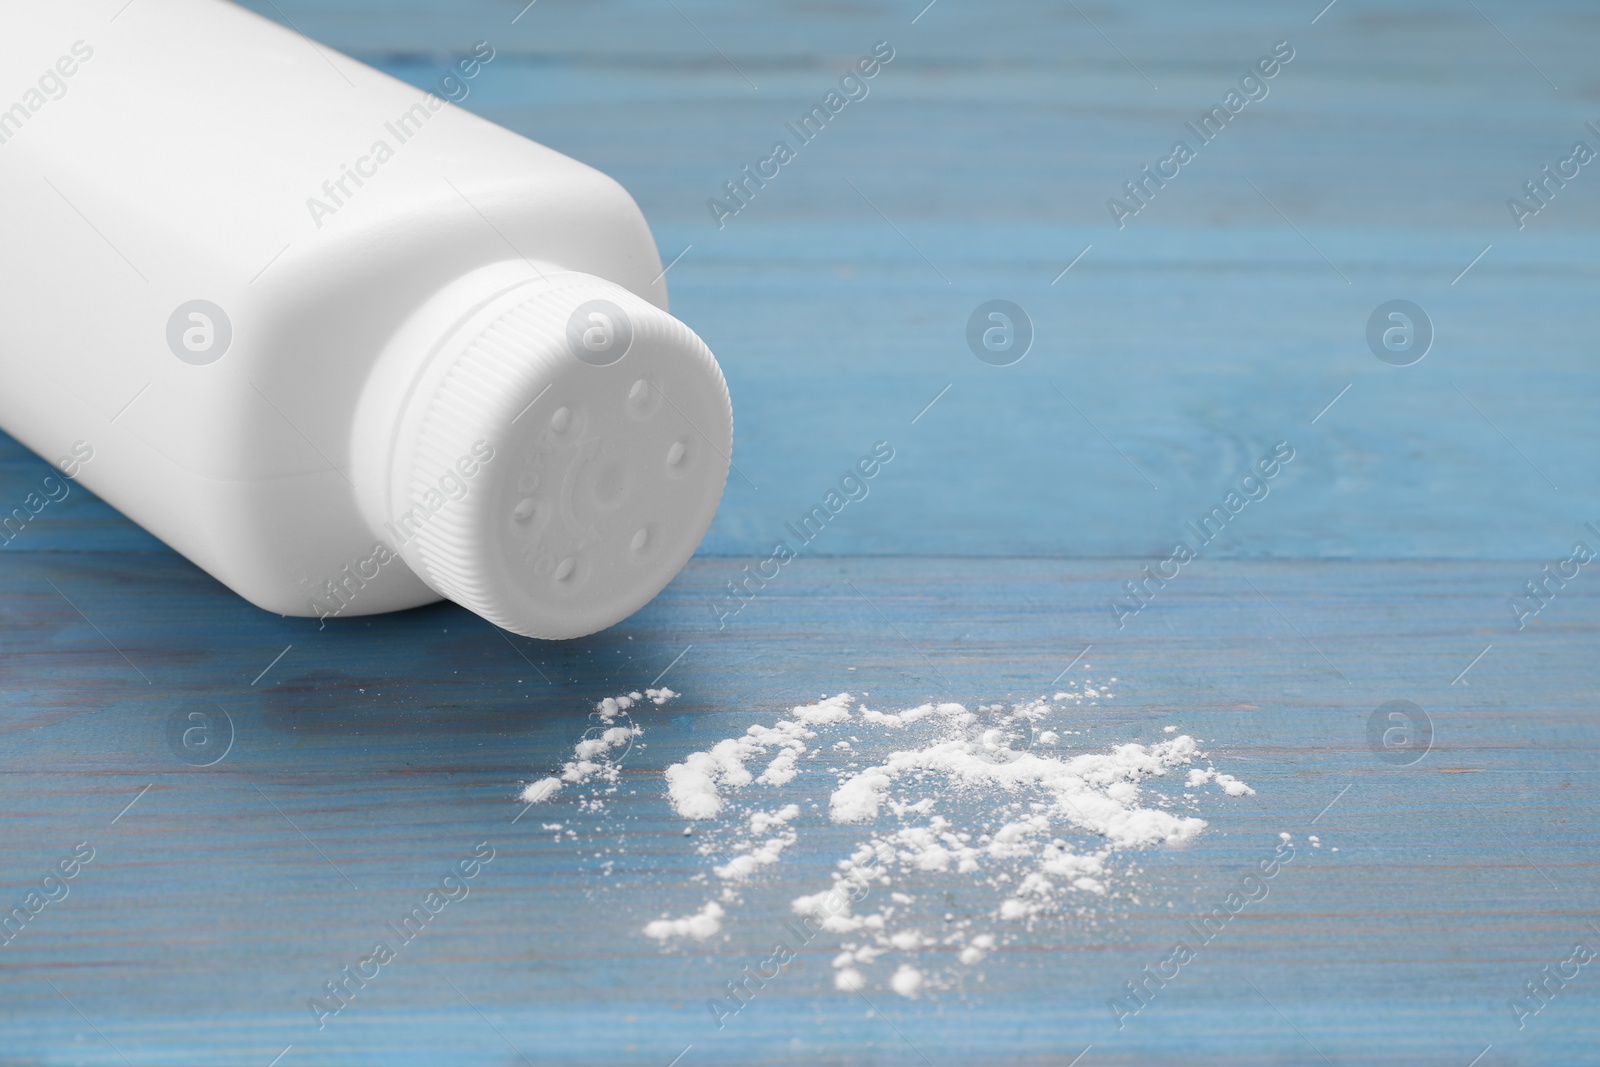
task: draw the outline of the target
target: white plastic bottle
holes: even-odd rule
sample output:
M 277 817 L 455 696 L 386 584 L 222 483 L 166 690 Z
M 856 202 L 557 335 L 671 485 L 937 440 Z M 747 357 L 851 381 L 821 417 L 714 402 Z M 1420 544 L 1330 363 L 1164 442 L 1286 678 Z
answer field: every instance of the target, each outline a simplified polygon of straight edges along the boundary
M 222 0 L 16 0 L 0 8 L 0 427 L 46 458 L 70 455 L 82 483 L 252 603 L 281 614 L 311 617 L 385 612 L 449 598 L 513 632 L 546 639 L 584 635 L 626 618 L 662 589 L 690 557 L 711 521 L 726 481 L 733 428 L 728 390 L 710 350 L 669 313 L 661 263 L 643 216 L 627 193 L 609 177 L 447 103 L 495 60 L 494 42 L 479 42 L 434 92 L 422 92 Z

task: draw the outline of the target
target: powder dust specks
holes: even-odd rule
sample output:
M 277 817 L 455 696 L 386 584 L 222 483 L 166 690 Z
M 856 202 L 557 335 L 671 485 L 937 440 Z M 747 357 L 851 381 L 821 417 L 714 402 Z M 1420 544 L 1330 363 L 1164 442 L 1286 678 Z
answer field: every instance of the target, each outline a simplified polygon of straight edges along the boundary
M 626 868 L 631 855 L 625 826 L 632 818 L 618 802 L 637 793 L 637 782 L 627 783 L 622 774 L 623 762 L 640 744 L 644 732 L 631 713 L 649 705 L 662 705 L 680 695 L 667 688 L 648 688 L 601 699 L 589 714 L 589 724 L 572 748 L 572 756 L 555 772 L 522 784 L 516 797 L 524 807 L 511 821 L 518 822 L 537 805 L 546 818 L 562 813 L 558 821 L 539 821 L 540 827 L 551 835 L 550 840 L 572 849 L 587 865 L 592 863 L 597 882 L 584 890 L 586 897 L 615 888 L 618 864 Z M 673 936 L 709 936 L 721 925 L 717 913 L 689 917 Z
M 1203 785 L 1209 782 L 1215 782 L 1230 796 L 1254 795 L 1255 791 L 1245 783 L 1230 775 L 1218 772 L 1213 768 L 1190 770 L 1185 784 L 1191 788 Z
M 842 723 L 850 714 L 848 693 L 795 710 L 793 719 L 779 721 L 774 727 L 750 726 L 744 736 L 722 740 L 708 751 L 693 753 L 684 761 L 667 768 L 668 797 L 678 814 L 693 821 L 712 818 L 722 810 L 724 792 L 748 786 L 754 781 L 766 786 L 784 786 L 797 775 L 797 760 L 807 751 L 807 742 L 817 734 L 810 726 Z M 745 765 L 750 760 L 771 754 L 772 758 L 756 779 Z
M 528 803 L 537 803 L 548 799 L 558 792 L 562 784 L 561 779 L 556 777 L 548 777 L 527 784 L 520 795 L 520 799 Z
M 594 723 L 575 746 L 573 759 L 565 763 L 560 773 L 527 783 L 520 792 L 519 799 L 527 805 L 550 800 L 566 785 L 581 785 L 596 780 L 614 784 L 620 776 L 621 760 L 643 731 L 628 715 L 628 709 L 646 700 L 658 706 L 679 695 L 670 689 L 662 688 L 608 697 L 599 702 L 589 717 Z
M 699 912 L 682 918 L 662 918 L 648 923 L 644 929 L 646 935 L 663 941 L 674 938 L 690 938 L 703 941 L 720 932 L 724 909 L 714 901 L 706 903 Z
M 1137 873 L 1124 853 L 1190 842 L 1206 828 L 1206 820 L 1175 808 L 1196 808 L 1207 785 L 1229 798 L 1254 795 L 1250 786 L 1208 764 L 1195 739 L 1169 730 L 1161 741 L 1084 752 L 1066 714 L 1074 706 L 1112 698 L 1108 686 L 1086 682 L 1051 696 L 1008 706 L 932 703 L 901 710 L 872 709 L 845 692 L 796 708 L 770 726 L 754 725 L 666 768 L 667 799 L 676 813 L 691 822 L 712 898 L 694 915 L 651 921 L 643 932 L 662 942 L 713 937 L 750 884 L 770 872 L 820 820 L 859 830 L 855 842 L 835 865 L 830 882 L 791 901 L 792 922 L 838 938 L 834 984 L 842 992 L 884 987 L 910 999 L 956 984 L 992 953 L 1040 922 L 1093 921 L 1111 900 L 1137 900 Z M 1191 769 L 1165 793 L 1146 786 L 1180 768 Z
M 896 993 L 908 998 L 915 998 L 922 989 L 924 982 L 924 977 L 921 971 L 909 964 L 902 964 L 893 975 L 890 980 L 890 986 Z

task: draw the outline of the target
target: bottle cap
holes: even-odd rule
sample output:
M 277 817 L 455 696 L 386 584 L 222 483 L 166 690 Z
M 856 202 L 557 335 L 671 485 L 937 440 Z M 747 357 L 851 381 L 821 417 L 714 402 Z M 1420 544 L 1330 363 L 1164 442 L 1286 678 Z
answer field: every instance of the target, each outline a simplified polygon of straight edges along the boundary
M 587 274 L 558 271 L 505 291 L 462 318 L 417 369 L 394 420 L 380 502 L 383 537 L 430 588 L 506 629 L 530 637 L 556 639 L 585 635 L 619 622 L 651 600 L 689 560 L 711 522 L 726 482 L 732 443 L 732 408 L 723 375 L 708 347 L 681 321 L 617 285 Z

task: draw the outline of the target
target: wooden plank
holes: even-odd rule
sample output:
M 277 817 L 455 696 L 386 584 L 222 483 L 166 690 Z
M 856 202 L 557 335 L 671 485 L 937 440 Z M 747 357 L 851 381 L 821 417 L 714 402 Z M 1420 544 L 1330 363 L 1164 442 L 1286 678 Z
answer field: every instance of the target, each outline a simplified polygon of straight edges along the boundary
M 1527 568 L 1503 563 L 1202 563 L 1118 632 L 1101 599 L 1138 561 L 802 560 L 720 632 L 707 611 L 731 563 L 698 560 L 660 601 L 617 630 L 555 647 L 505 640 L 450 606 L 328 626 L 264 617 L 174 559 L 101 555 L 7 558 L 0 572 L 6 615 L 5 891 L 16 897 L 77 840 L 97 849 L 73 890 L 2 950 L 13 1053 L 48 1059 L 70 1041 L 87 1063 L 113 1059 L 42 979 L 49 978 L 135 1063 L 267 1058 L 291 1042 L 302 1062 L 463 1062 L 512 1055 L 446 978 L 535 1061 L 664 1063 L 689 1043 L 698 1063 L 758 1059 L 919 1061 L 865 1005 L 830 992 L 831 937 L 721 1033 L 703 1001 L 768 950 L 794 896 L 820 886 L 855 834 L 808 813 L 801 843 L 703 951 L 662 951 L 640 933 L 649 918 L 694 910 L 705 865 L 662 798 L 665 765 L 825 691 L 864 691 L 878 708 L 951 697 L 975 704 L 1043 693 L 1086 643 L 1095 647 L 1070 676 L 1118 677 L 1117 697 L 1080 714 L 1086 750 L 1182 727 L 1259 793 L 1205 813 L 1213 826 L 1192 848 L 1140 855 L 1142 893 L 1108 906 L 1097 921 L 1043 923 L 977 969 L 984 979 L 911 1002 L 874 990 L 880 1009 L 940 1062 L 1059 1062 L 1093 1041 L 1103 1062 L 1311 1061 L 1292 1029 L 1252 998 L 1248 978 L 1334 1062 L 1439 1062 L 1495 1042 L 1531 1062 L 1572 1057 L 1593 1041 L 1594 990 L 1577 984 L 1521 1034 L 1504 1004 L 1599 911 L 1592 817 L 1598 789 L 1590 657 L 1600 598 L 1576 586 L 1521 635 L 1484 614 Z M 583 812 L 576 796 L 558 797 L 514 824 L 516 787 L 568 759 L 595 698 L 646 684 L 676 659 L 665 679 L 684 701 L 637 715 L 645 732 L 605 813 Z M 1105 1004 L 1283 832 L 1299 839 L 1305 863 L 1120 1034 Z M 475 844 L 486 839 L 497 850 L 477 889 L 321 1032 L 304 1003 Z M 1423 705 L 1438 731 L 1435 749 L 1414 769 L 1385 766 L 1366 748 L 1366 721 L 1377 704 L 1400 697 Z M 221 707 L 233 718 L 234 748 L 211 769 L 180 765 L 166 739 L 170 715 Z M 1495 645 L 1457 685 L 1450 682 L 1491 639 Z M 95 630 L 42 581 L 48 577 L 88 616 Z M 287 644 L 294 646 L 257 685 L 250 682 Z M 1306 849 L 1304 834 L 1319 831 L 1329 851 Z

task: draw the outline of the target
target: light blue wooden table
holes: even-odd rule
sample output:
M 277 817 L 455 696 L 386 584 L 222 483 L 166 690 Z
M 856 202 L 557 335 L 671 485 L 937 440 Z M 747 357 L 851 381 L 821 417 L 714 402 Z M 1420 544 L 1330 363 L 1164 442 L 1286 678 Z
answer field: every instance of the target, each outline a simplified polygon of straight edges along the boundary
M 655 229 L 678 313 L 718 352 L 735 398 L 737 469 L 702 553 L 653 605 L 609 632 L 556 646 L 509 638 L 450 605 L 326 626 L 256 611 L 80 489 L 0 550 L 0 903 L 16 905 L 80 842 L 95 858 L 0 951 L 0 1065 L 934 1064 L 1600 1064 L 1600 963 L 1587 966 L 1519 1029 L 1508 1001 L 1580 942 L 1600 950 L 1600 739 L 1596 710 L 1600 575 L 1586 567 L 1522 630 L 1508 603 L 1597 524 L 1600 171 L 1585 166 L 1520 230 L 1505 202 L 1600 122 L 1600 14 L 1575 2 L 974 3 L 738 4 L 690 0 L 250 1 L 251 8 L 422 87 L 481 39 L 497 50 L 464 106 L 608 171 L 634 192 Z M 983 964 L 984 981 L 914 999 L 835 992 L 825 939 L 720 1031 L 704 1002 L 767 952 L 793 897 L 824 882 L 849 834 L 808 813 L 800 844 L 709 943 L 663 951 L 640 928 L 699 906 L 703 863 L 663 796 L 666 765 L 824 692 L 869 691 L 876 707 L 1021 699 L 1047 691 L 1088 645 L 1094 675 L 1118 677 L 1117 699 L 1080 714 L 1091 747 L 1158 739 L 1177 722 L 1257 793 L 1205 812 L 1212 825 L 1192 847 L 1139 854 L 1146 891 L 1087 923 L 1045 922 Z M 646 733 L 603 816 L 561 796 L 519 822 L 515 789 L 568 759 L 594 701 L 659 678 L 684 696 L 636 717 Z M 1323 840 L 1121 1030 L 1106 1005 L 1283 833 Z M 496 850 L 472 889 L 322 1030 L 305 1002 L 480 841 Z M 880 40 L 896 57 L 833 122 L 720 230 L 705 203 Z M 759 598 L 718 628 L 722 590 L 878 440 L 896 459 Z M 1120 629 L 1110 602 L 1280 440 L 1296 458 L 1169 586 Z M 1294 59 L 1119 230 L 1105 204 L 1281 40 Z M 991 298 L 1019 303 L 1036 333 L 1026 359 L 998 368 L 968 350 L 967 317 Z M 1368 747 L 1368 717 L 1389 700 L 1412 700 L 1433 722 L 1434 749 L 1412 767 L 1388 764 Z M 1420 363 L 1391 367 L 1368 348 L 1368 316 L 1395 298 L 1422 306 L 1436 335 Z M 170 741 L 173 718 L 222 709 L 232 744 L 211 767 L 184 764 Z M 0 443 L 0 506 L 19 504 L 48 468 L 8 438 Z

